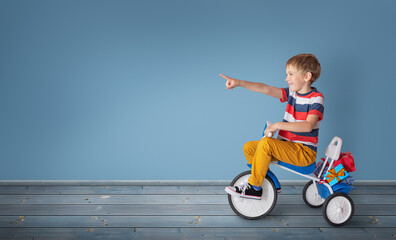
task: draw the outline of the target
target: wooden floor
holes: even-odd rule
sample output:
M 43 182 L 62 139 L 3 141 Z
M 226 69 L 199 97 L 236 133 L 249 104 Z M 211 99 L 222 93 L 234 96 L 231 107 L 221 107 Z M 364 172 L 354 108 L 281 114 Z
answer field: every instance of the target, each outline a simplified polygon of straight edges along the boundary
M 357 189 L 350 193 L 355 205 L 355 213 L 349 225 L 336 228 L 327 224 L 322 215 L 321 209 L 311 209 L 304 204 L 301 195 L 304 183 L 300 181 L 290 182 L 282 181 L 282 191 L 278 196 L 277 204 L 269 216 L 259 220 L 246 220 L 236 216 L 229 206 L 224 188 L 229 183 L 225 181 L 79 181 L 0 181 L 0 239 L 152 239 L 311 239 L 396 239 L 396 184 L 384 182 L 378 183 L 356 183 Z

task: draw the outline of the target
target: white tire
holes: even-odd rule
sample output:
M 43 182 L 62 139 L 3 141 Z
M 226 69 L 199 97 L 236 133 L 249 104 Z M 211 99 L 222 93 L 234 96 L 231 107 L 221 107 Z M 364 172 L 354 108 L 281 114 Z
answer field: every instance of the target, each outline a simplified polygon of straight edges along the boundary
M 231 207 L 236 214 L 246 219 L 252 220 L 261 218 L 267 215 L 271 212 L 275 205 L 277 200 L 277 191 L 273 182 L 271 178 L 267 175 L 262 184 L 263 194 L 261 200 L 247 199 L 228 195 L 228 200 Z M 231 182 L 231 186 L 237 186 L 248 180 L 251 174 L 249 170 L 240 174 Z
M 307 183 L 304 188 L 302 194 L 303 199 L 306 204 L 307 205 L 312 208 L 317 208 L 322 206 L 325 201 L 318 193 L 317 189 L 316 189 L 313 181 L 311 181 Z
M 351 198 L 347 194 L 343 193 L 332 193 L 326 200 L 322 208 L 322 212 L 323 216 L 328 223 L 333 226 L 341 226 L 349 222 L 353 216 L 354 210 L 354 204 Z

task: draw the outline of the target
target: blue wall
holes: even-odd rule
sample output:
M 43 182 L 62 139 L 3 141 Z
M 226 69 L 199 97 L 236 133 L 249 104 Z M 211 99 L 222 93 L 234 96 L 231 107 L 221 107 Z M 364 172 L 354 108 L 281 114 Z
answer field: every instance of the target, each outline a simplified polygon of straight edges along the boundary
M 73 1 L 0 1 L 0 127 L 0 178 L 12 180 L 61 179 L 171 180 L 176 179 L 230 179 L 246 168 L 242 147 L 246 141 L 259 139 L 265 120 L 281 121 L 286 107 L 279 100 L 241 88 L 226 91 L 225 81 L 218 73 L 245 80 L 262 82 L 279 87 L 285 87 L 285 61 L 298 53 L 315 53 L 322 65 L 322 75 L 314 85 L 325 95 L 325 114 L 319 137 L 319 156 L 323 156 L 327 144 L 336 135 L 344 139 L 343 151 L 351 151 L 355 157 L 358 172 L 351 174 L 358 179 L 395 179 L 394 138 L 396 131 L 393 127 L 394 110 L 392 99 L 396 85 L 394 69 L 396 28 L 395 1 L 229 1 L 188 1 L 184 0 L 110 1 L 95 0 Z M 283 170 L 276 169 L 279 179 L 302 179 Z

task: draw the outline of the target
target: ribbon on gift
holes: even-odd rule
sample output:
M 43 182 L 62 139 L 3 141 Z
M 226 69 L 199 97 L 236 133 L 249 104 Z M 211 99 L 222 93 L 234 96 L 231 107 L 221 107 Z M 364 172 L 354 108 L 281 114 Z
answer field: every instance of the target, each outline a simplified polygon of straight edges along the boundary
M 342 180 L 348 177 L 349 175 L 349 174 L 342 164 L 340 164 L 338 165 L 332 169 L 329 169 L 326 173 L 325 178 L 329 184 L 331 186 L 332 186 L 339 183 Z
M 345 169 L 343 168 L 337 173 L 335 169 L 334 168 L 329 170 L 328 171 L 328 172 L 326 176 L 327 180 L 330 183 L 335 177 L 337 180 L 337 182 L 341 181 L 340 177 L 345 176 Z

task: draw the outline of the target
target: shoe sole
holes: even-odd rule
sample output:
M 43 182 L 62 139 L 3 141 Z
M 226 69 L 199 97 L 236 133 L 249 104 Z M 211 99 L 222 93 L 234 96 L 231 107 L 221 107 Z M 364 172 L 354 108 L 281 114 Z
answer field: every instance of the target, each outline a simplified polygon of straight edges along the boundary
M 236 192 L 229 187 L 227 186 L 225 189 L 226 192 L 232 196 L 242 198 L 256 200 L 261 200 L 261 197 L 254 196 L 250 195 L 242 195 Z

